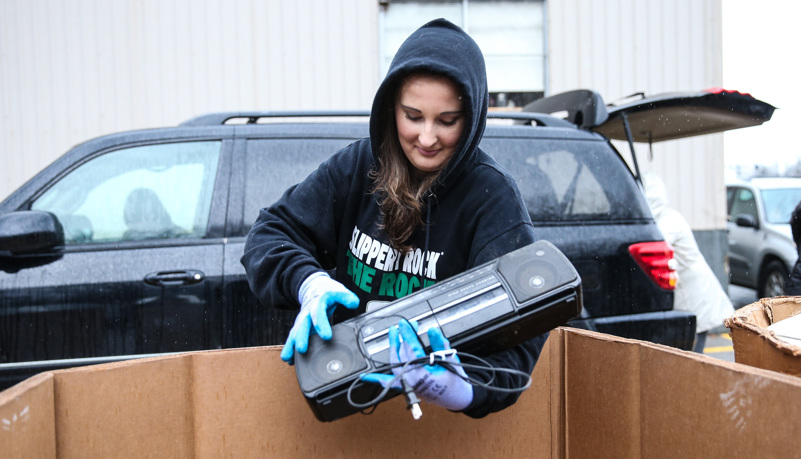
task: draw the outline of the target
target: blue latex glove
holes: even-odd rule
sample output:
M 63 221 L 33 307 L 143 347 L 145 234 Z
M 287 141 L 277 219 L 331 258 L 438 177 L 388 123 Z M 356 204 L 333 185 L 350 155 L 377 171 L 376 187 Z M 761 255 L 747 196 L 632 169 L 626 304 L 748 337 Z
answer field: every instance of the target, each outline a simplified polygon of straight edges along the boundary
M 405 373 L 402 364 L 393 368 L 393 375 L 374 373 L 360 376 L 363 381 L 378 383 L 385 387 L 390 386 L 402 389 L 398 376 L 402 377 L 408 386 L 412 388 L 418 397 L 430 403 L 436 404 L 450 410 L 459 411 L 468 407 L 473 400 L 473 389 L 471 384 L 464 380 L 466 374 L 460 365 L 454 365 L 455 373 L 440 365 L 417 365 L 407 365 Z M 390 347 L 390 364 L 401 363 L 427 356 L 411 324 L 402 320 L 398 325 L 390 328 L 388 332 Z M 451 350 L 449 343 L 438 327 L 431 327 L 427 332 L 431 345 L 432 351 L 437 352 Z M 454 353 L 443 358 L 437 355 L 436 359 L 459 364 L 459 358 Z
M 290 364 L 294 364 L 294 350 L 302 354 L 307 351 L 310 333 L 316 332 L 323 340 L 331 340 L 332 334 L 330 319 L 337 305 L 342 305 L 347 308 L 354 309 L 359 306 L 359 298 L 352 292 L 323 272 L 318 272 L 305 279 L 299 290 L 299 299 L 301 307 L 281 353 L 281 359 Z

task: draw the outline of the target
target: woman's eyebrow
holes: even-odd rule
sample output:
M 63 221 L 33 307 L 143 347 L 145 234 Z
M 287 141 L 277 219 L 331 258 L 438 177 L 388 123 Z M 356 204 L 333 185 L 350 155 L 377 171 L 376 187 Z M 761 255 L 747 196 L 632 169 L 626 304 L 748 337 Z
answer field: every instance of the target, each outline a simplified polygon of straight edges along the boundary
M 421 113 L 422 112 L 418 109 L 401 104 L 402 107 L 407 110 L 412 111 L 419 113 Z
M 462 110 L 457 110 L 453 111 L 449 111 L 443 112 L 439 114 L 441 116 L 460 115 L 464 114 Z M 418 113 L 422 113 L 421 110 L 401 104 L 400 104 L 402 108 L 406 110 L 411 111 Z

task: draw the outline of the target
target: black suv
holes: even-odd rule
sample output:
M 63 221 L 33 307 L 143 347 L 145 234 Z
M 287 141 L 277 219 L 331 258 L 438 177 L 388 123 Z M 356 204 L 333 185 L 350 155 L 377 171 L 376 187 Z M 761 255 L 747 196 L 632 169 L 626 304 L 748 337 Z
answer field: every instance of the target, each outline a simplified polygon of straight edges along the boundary
M 76 146 L 0 203 L 0 389 L 40 371 L 171 352 L 281 344 L 288 334 L 294 313 L 262 306 L 251 293 L 240 260 L 246 235 L 260 208 L 274 202 L 287 187 L 303 179 L 328 155 L 368 133 L 365 113 L 227 113 L 201 116 L 176 127 L 107 135 Z M 568 121 L 539 113 L 501 114 L 519 124 L 490 120 L 481 146 L 515 174 L 540 238 L 554 242 L 574 264 L 583 280 L 584 312 L 572 325 L 691 349 L 694 335 L 694 317 L 672 310 L 669 261 L 671 254 L 654 222 L 636 178 L 607 139 L 591 129 L 607 130 L 612 138 L 622 118 L 624 127 L 637 126 L 636 109 L 609 111 L 594 92 L 580 91 L 541 100 L 530 111 L 568 110 Z

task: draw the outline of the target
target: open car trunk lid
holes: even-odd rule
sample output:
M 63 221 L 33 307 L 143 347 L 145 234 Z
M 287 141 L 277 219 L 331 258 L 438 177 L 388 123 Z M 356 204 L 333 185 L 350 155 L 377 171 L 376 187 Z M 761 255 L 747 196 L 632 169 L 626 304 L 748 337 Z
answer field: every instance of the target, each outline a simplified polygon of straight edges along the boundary
M 759 125 L 771 119 L 775 107 L 748 94 L 719 88 L 712 88 L 705 91 L 669 93 L 652 96 L 640 95 L 641 99 L 619 105 L 605 105 L 600 95 L 592 90 L 580 89 L 558 94 L 533 101 L 523 108 L 523 112 L 537 112 L 556 116 L 563 115 L 566 120 L 583 129 L 594 131 L 609 139 L 628 141 L 631 150 L 635 180 L 642 181 L 634 145 L 635 141 L 649 143 L 690 137 Z
M 618 106 L 607 106 L 608 118 L 603 122 L 588 128 L 610 139 L 627 141 L 624 121 L 627 117 L 633 141 L 649 143 L 690 137 L 759 125 L 771 119 L 775 107 L 748 94 L 716 88 L 698 92 L 672 93 L 650 96 Z

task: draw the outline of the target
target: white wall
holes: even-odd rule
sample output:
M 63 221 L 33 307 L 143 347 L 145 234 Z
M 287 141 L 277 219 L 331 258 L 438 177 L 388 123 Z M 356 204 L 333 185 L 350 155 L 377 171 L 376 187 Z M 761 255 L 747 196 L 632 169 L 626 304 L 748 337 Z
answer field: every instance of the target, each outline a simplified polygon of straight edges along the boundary
M 131 129 L 175 125 L 193 116 L 213 111 L 260 109 L 368 109 L 379 80 L 378 0 L 0 0 L 0 200 L 76 143 L 107 133 Z M 701 89 L 722 85 L 721 0 L 547 0 L 548 58 L 547 86 L 550 94 L 577 88 L 596 88 L 608 102 L 640 90 L 649 94 L 668 91 Z M 639 145 L 640 167 L 661 173 L 670 187 L 672 203 L 687 217 L 694 229 L 719 229 L 725 226 L 722 134 L 654 146 L 654 160 L 649 162 L 647 145 Z
M 722 13 L 721 0 L 553 0 L 548 2 L 549 60 L 548 88 L 550 94 L 578 88 L 588 88 L 598 90 L 608 103 L 641 91 L 648 95 L 667 92 L 700 90 L 722 86 Z M 653 170 L 662 176 L 669 190 L 671 204 L 684 214 L 695 230 L 725 228 L 726 212 L 722 134 L 712 134 L 700 138 L 653 144 L 653 161 L 647 144 L 636 144 L 641 171 Z M 629 145 L 615 142 L 618 149 L 627 154 Z
M 376 0 L 114 0 L 0 0 L 0 200 L 76 143 L 104 134 L 124 130 L 175 125 L 196 115 L 214 111 L 261 109 L 369 109 L 378 82 L 377 7 Z

